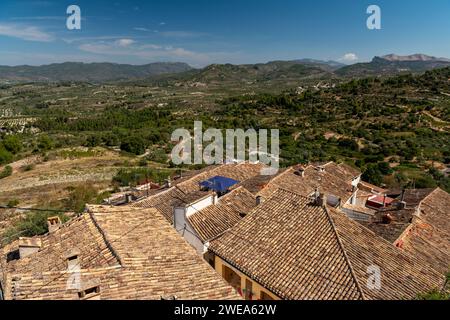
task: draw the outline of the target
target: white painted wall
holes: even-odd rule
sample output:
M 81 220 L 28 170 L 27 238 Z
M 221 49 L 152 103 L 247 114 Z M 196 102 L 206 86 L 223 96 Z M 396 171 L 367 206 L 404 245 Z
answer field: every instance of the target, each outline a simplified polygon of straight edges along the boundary
M 351 181 L 353 182 L 351 183 L 353 187 L 354 186 L 357 187 L 361 180 L 361 176 L 359 176 L 355 179 Z
M 183 236 L 188 243 L 195 248 L 198 254 L 203 255 L 207 249 L 194 229 L 187 219 L 191 215 L 209 206 L 214 204 L 215 200 L 214 201 L 215 195 L 212 195 L 204 199 L 199 200 L 199 201 L 185 207 L 174 207 L 173 212 L 174 222 L 174 226 L 178 233 Z
M 186 217 L 188 217 L 197 212 L 213 204 L 213 195 L 210 196 L 197 202 L 193 203 L 186 208 Z

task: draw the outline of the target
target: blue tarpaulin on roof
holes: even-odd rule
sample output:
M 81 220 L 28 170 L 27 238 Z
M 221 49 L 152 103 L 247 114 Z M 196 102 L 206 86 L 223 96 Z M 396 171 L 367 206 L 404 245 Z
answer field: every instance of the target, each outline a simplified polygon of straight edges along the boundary
M 221 176 L 216 176 L 204 181 L 200 182 L 200 186 L 208 189 L 211 190 L 222 193 L 227 191 L 230 187 L 238 183 L 239 183 L 239 181 L 229 178 Z

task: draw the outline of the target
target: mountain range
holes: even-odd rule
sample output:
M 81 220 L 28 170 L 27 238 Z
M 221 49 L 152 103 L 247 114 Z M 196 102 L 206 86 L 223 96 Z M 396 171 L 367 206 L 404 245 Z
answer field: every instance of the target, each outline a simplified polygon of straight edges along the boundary
M 374 57 L 371 62 L 365 63 L 358 63 L 340 68 L 336 72 L 337 75 L 351 77 L 378 76 L 391 75 L 408 72 L 414 73 L 418 73 L 437 68 L 441 68 L 450 66 L 450 60 L 445 58 L 438 58 L 422 54 L 417 54 L 406 56 L 401 56 L 393 54 L 389 54 L 381 57 Z
M 7 81 L 83 81 L 98 82 L 160 78 L 164 79 L 185 80 L 204 82 L 213 81 L 262 81 L 274 79 L 308 79 L 334 77 L 344 77 L 387 76 L 405 72 L 418 73 L 437 68 L 450 67 L 450 59 L 434 57 L 422 54 L 403 56 L 391 54 L 379 57 L 374 57 L 370 62 L 347 65 L 334 61 L 325 61 L 313 59 L 303 59 L 288 61 L 273 61 L 266 63 L 237 65 L 227 64 L 213 64 L 201 69 L 195 69 L 185 63 L 172 63 L 166 62 L 152 63 L 144 65 L 135 65 L 108 63 L 80 63 L 70 62 L 38 66 L 0 66 L 0 80 Z
M 175 63 L 161 62 L 142 65 L 117 64 L 113 63 L 93 63 L 65 62 L 65 63 L 45 65 L 41 66 L 0 66 L 0 79 L 15 81 L 89 81 L 96 82 L 122 80 L 139 79 L 164 74 L 173 74 L 187 71 L 193 69 L 188 64 L 176 62 Z

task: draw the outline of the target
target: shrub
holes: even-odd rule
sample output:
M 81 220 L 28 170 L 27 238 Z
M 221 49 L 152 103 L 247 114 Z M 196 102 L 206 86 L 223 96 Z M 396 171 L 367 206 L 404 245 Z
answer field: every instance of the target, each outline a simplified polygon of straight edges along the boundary
M 42 135 L 38 140 L 38 149 L 42 151 L 44 151 L 51 150 L 54 146 L 54 141 L 47 135 Z
M 123 151 L 125 151 L 133 154 L 140 155 L 144 153 L 147 145 L 145 141 L 141 137 L 135 136 L 125 138 L 121 143 L 120 148 Z
M 7 206 L 11 208 L 16 207 L 17 207 L 18 203 L 19 205 L 19 200 L 17 199 L 11 199 L 13 200 L 9 200 L 7 204 Z
M 16 154 L 20 152 L 22 148 L 22 144 L 20 140 L 17 136 L 13 135 L 7 135 L 3 141 L 3 145 L 7 151 L 11 152 L 12 154 Z
M 25 237 L 31 237 L 44 234 L 48 232 L 48 228 L 47 221 L 48 217 L 58 215 L 63 223 L 69 219 L 66 215 L 62 213 L 58 214 L 52 211 L 28 211 L 25 216 L 18 221 L 14 226 L 6 231 L 1 237 L 6 240 L 3 242 L 10 242 L 15 240 L 22 236 Z
M 74 187 L 69 187 L 68 189 L 70 193 L 68 197 L 65 201 L 66 207 L 68 210 L 73 211 L 80 213 L 84 210 L 86 203 L 97 203 L 97 198 L 98 192 L 91 184 L 87 183 L 87 184 Z
M 8 163 L 12 161 L 12 154 L 8 151 L 0 144 L 0 165 Z
M 13 170 L 11 166 L 6 166 L 0 173 L 0 179 L 2 179 L 11 175 Z
M 363 180 L 378 186 L 381 185 L 383 178 L 381 173 L 377 165 L 373 164 L 369 164 L 363 174 L 362 177 Z
M 121 186 L 134 186 L 146 183 L 148 179 L 148 181 L 161 182 L 169 176 L 170 172 L 166 170 L 158 170 L 147 168 L 139 168 L 135 169 L 122 169 L 113 177 L 113 181 Z

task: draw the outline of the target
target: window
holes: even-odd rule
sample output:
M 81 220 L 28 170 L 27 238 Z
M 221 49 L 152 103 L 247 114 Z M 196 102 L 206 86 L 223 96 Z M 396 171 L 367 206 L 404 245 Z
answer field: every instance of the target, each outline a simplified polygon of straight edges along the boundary
M 242 293 L 241 286 L 241 277 L 234 271 L 230 268 L 224 265 L 223 268 L 223 278 L 234 288 L 240 293 Z
M 246 279 L 245 298 L 245 300 L 253 300 L 252 283 L 249 279 Z
M 100 286 L 95 286 L 82 291 L 78 292 L 78 295 L 80 299 L 87 300 L 92 298 L 96 296 L 100 293 Z

